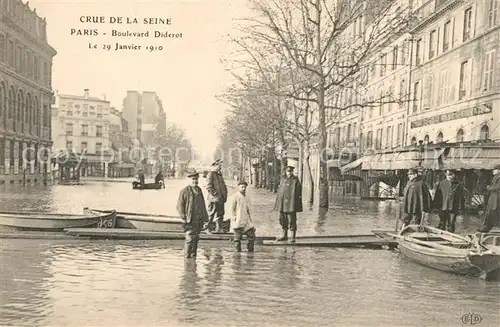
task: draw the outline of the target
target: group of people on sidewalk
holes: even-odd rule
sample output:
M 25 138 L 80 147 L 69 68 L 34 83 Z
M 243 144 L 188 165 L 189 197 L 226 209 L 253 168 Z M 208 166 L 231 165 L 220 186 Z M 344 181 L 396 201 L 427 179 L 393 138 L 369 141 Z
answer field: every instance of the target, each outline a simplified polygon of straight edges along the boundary
M 203 185 L 207 192 L 207 206 L 199 182 L 200 174 L 195 171 L 188 174 L 191 184 L 183 188 L 180 192 L 177 205 L 177 210 L 183 222 L 185 237 L 184 253 L 186 258 L 196 258 L 200 234 L 204 228 L 209 232 L 225 232 L 224 223 L 225 205 L 227 201 L 231 216 L 230 225 L 233 231 L 233 238 L 236 251 L 242 252 L 242 240 L 245 235 L 247 242 L 246 250 L 253 253 L 256 235 L 256 229 L 253 222 L 251 208 L 251 202 L 246 192 L 248 184 L 243 180 L 238 181 L 236 193 L 228 199 L 228 190 L 221 172 L 222 168 L 222 160 L 217 160 L 212 164 L 210 172 L 206 175 L 206 185 Z M 302 212 L 302 186 L 297 177 L 293 175 L 294 166 L 287 166 L 285 175 L 281 182 L 274 209 L 279 212 L 279 221 L 283 231 L 277 241 L 283 241 L 288 240 L 288 230 L 291 230 L 291 242 L 295 242 L 297 227 L 297 212 Z
M 439 216 L 439 223 L 437 228 L 451 232 L 454 232 L 456 228 L 456 220 L 459 213 L 465 206 L 465 198 L 468 191 L 461 182 L 457 179 L 457 171 L 451 170 L 447 170 L 445 174 L 446 178 L 436 183 L 434 190 L 434 197 L 432 197 L 429 189 L 423 180 L 417 169 L 410 169 L 408 173 L 409 180 L 404 191 L 403 202 L 403 228 L 413 222 L 417 224 L 421 223 L 424 215 L 436 210 Z M 490 185 L 487 186 L 487 194 L 483 225 L 478 231 L 486 233 L 490 231 L 494 226 L 498 224 L 500 217 L 500 175 L 495 169 L 495 175 Z

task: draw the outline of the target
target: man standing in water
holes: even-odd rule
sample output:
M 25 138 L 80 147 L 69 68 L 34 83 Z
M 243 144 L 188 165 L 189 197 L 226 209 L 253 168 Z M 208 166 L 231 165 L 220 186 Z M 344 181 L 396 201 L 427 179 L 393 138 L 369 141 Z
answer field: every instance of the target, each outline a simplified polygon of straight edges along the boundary
M 404 215 L 403 222 L 403 228 L 409 225 L 414 220 L 416 224 L 420 225 L 423 213 L 429 213 L 431 205 L 431 199 L 429 190 L 419 175 L 417 169 L 409 169 L 408 175 L 409 180 L 404 191 L 403 208 Z
M 282 228 L 282 235 L 276 241 L 284 241 L 288 240 L 288 228 L 292 233 L 291 242 L 295 242 L 297 227 L 297 213 L 303 211 L 302 200 L 302 186 L 298 178 L 292 174 L 295 167 L 288 165 L 286 168 L 286 175 L 282 178 L 275 203 L 274 210 L 279 212 L 279 221 Z
M 500 179 L 499 166 L 494 171 L 495 175 L 491 183 L 485 188 L 488 192 L 488 198 L 485 212 L 484 217 L 483 226 L 477 231 L 485 233 L 489 232 L 495 225 L 498 225 L 500 218 Z
M 227 200 L 227 188 L 221 172 L 222 168 L 222 161 L 219 159 L 212 164 L 211 169 L 207 176 L 207 196 L 208 206 L 209 222 L 208 227 L 210 231 L 215 220 L 216 228 L 215 232 L 223 232 L 223 223 L 225 211 L 225 204 Z
M 184 253 L 186 258 L 196 258 L 199 236 L 204 224 L 208 221 L 208 216 L 202 191 L 198 185 L 199 173 L 193 172 L 188 174 L 188 178 L 191 178 L 191 184 L 182 189 L 179 195 L 177 206 L 177 210 L 182 220 L 185 237 Z
M 234 232 L 234 239 L 236 250 L 237 252 L 241 252 L 241 240 L 243 235 L 246 235 L 248 240 L 247 247 L 248 252 L 254 252 L 255 232 L 255 228 L 252 221 L 251 215 L 250 202 L 248 197 L 246 194 L 246 189 L 248 184 L 244 181 L 240 181 L 238 184 L 238 192 L 232 196 L 230 203 L 230 208 L 232 216 L 231 219 L 231 226 Z

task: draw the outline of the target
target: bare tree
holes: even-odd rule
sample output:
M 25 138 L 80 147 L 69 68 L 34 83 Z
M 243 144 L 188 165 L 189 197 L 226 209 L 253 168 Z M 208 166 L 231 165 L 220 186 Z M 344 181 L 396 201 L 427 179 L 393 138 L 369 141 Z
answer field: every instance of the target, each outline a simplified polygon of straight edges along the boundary
M 261 73 L 268 71 L 262 64 L 280 62 L 302 74 L 301 81 L 297 86 L 283 94 L 281 87 L 274 91 L 294 100 L 309 103 L 317 113 L 320 156 L 319 193 L 319 207 L 328 208 L 327 154 L 326 156 L 328 126 L 338 121 L 341 111 L 379 105 L 383 102 L 397 101 L 389 93 L 379 96 L 367 95 L 362 91 L 368 70 L 372 65 L 371 61 L 395 32 L 407 28 L 409 13 L 407 2 L 392 0 L 371 1 L 361 0 L 251 0 L 256 17 L 244 20 L 242 29 L 243 37 L 236 41 L 253 62 L 253 67 Z M 357 31 L 353 33 L 353 28 L 358 26 L 358 20 L 362 20 Z M 349 96 L 341 98 L 340 94 Z

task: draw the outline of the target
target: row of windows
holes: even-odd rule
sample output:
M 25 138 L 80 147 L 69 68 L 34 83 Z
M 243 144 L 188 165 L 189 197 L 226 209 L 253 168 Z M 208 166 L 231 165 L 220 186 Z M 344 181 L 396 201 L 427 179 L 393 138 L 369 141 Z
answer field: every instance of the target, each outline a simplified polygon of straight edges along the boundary
M 32 163 L 34 167 L 39 167 L 39 160 L 43 159 L 44 151 L 47 151 L 45 154 L 48 155 L 49 149 L 41 150 L 44 148 L 42 145 L 35 143 L 28 143 L 26 144 L 22 141 L 8 141 L 0 140 L 0 167 L 4 167 L 7 163 L 10 167 L 15 167 L 17 162 L 17 167 L 24 167 L 25 164 Z M 6 163 L 6 154 L 8 154 L 8 160 Z M 22 153 L 25 155 L 18 155 Z
M 436 141 L 431 141 L 430 136 L 427 134 L 425 135 L 423 140 L 422 141 L 423 144 L 436 143 L 446 142 L 449 141 L 444 138 L 444 134 L 441 132 L 439 132 L 435 140 Z M 485 124 L 481 127 L 479 135 L 479 140 L 490 140 L 490 130 L 489 126 Z M 454 138 L 455 142 L 461 142 L 465 141 L 465 134 L 466 136 L 465 130 L 461 128 L 457 132 Z M 415 145 L 419 144 L 419 142 L 415 136 L 411 138 L 411 145 Z
M 468 59 L 461 62 L 458 68 L 459 74 L 458 81 L 452 77 L 453 69 L 444 69 L 438 74 L 436 84 L 435 81 L 435 76 L 430 75 L 425 77 L 424 89 L 422 86 L 422 80 L 416 81 L 413 86 L 413 92 L 414 98 L 412 111 L 415 113 L 422 109 L 428 109 L 444 105 L 456 100 L 462 100 L 472 95 L 472 88 L 473 84 L 472 73 L 472 59 Z M 490 92 L 494 87 L 494 82 L 496 55 L 496 50 L 492 50 L 484 53 L 483 57 L 482 74 L 477 74 L 480 80 L 482 92 Z M 454 91 L 458 85 L 458 92 Z
M 22 132 L 17 130 L 17 123 L 21 123 L 23 127 L 23 132 L 33 132 L 32 128 L 41 124 L 42 127 L 49 127 L 50 125 L 51 114 L 48 104 L 44 104 L 41 108 L 38 96 L 33 96 L 30 92 L 25 92 L 21 89 L 16 90 L 13 85 L 7 88 L 7 86 L 4 82 L 0 82 L 0 120 L 12 120 L 12 126 L 15 131 Z
M 34 51 L 27 46 L 7 35 L 0 34 L 0 62 L 7 64 L 18 73 L 38 83 L 41 82 L 45 87 L 50 87 L 51 83 L 51 70 L 52 68 L 50 63 L 37 56 L 35 51 Z
M 86 124 L 82 124 L 81 127 L 81 133 L 80 131 L 81 136 L 89 136 L 89 126 Z M 67 123 L 66 126 L 66 135 L 73 135 L 74 130 L 73 125 L 72 123 Z M 103 135 L 103 126 L 101 126 L 97 125 L 95 130 L 96 132 L 96 137 L 102 137 Z
M 86 141 L 82 141 L 80 144 L 80 148 L 75 150 L 74 146 L 73 141 L 69 140 L 67 141 L 66 142 L 66 149 L 72 151 L 70 152 L 79 153 L 88 153 L 89 149 L 88 147 L 88 143 Z M 100 142 L 96 142 L 95 145 L 95 153 L 98 154 L 102 152 L 102 143 Z
M 375 132 L 375 137 L 373 131 L 368 131 L 365 137 L 362 131 L 359 135 L 359 144 L 360 149 L 373 148 L 377 150 L 393 148 L 403 146 L 404 124 L 400 123 L 396 126 L 388 126 L 384 128 L 378 128 Z M 356 142 L 358 138 L 356 135 L 356 124 L 346 126 L 340 128 L 336 128 L 334 133 L 329 136 L 328 145 L 332 148 L 339 148 L 343 146 L 347 143 Z M 454 137 L 454 140 L 445 139 L 443 133 L 440 131 L 436 137 L 435 141 L 431 141 L 429 135 L 425 135 L 423 142 L 424 144 L 433 143 L 438 143 L 450 141 L 462 142 L 465 141 L 465 129 L 459 129 Z M 479 140 L 490 140 L 490 127 L 485 123 L 480 129 Z M 417 145 L 419 140 L 414 136 L 411 141 L 411 145 Z

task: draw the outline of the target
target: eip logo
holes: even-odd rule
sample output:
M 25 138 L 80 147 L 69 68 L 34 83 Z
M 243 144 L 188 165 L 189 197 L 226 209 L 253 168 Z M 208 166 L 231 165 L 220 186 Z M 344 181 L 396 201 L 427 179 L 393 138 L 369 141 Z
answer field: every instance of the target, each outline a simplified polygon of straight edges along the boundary
M 479 324 L 481 323 L 483 319 L 480 315 L 473 313 L 467 313 L 462 316 L 461 320 L 463 324 L 467 324 L 474 325 Z

